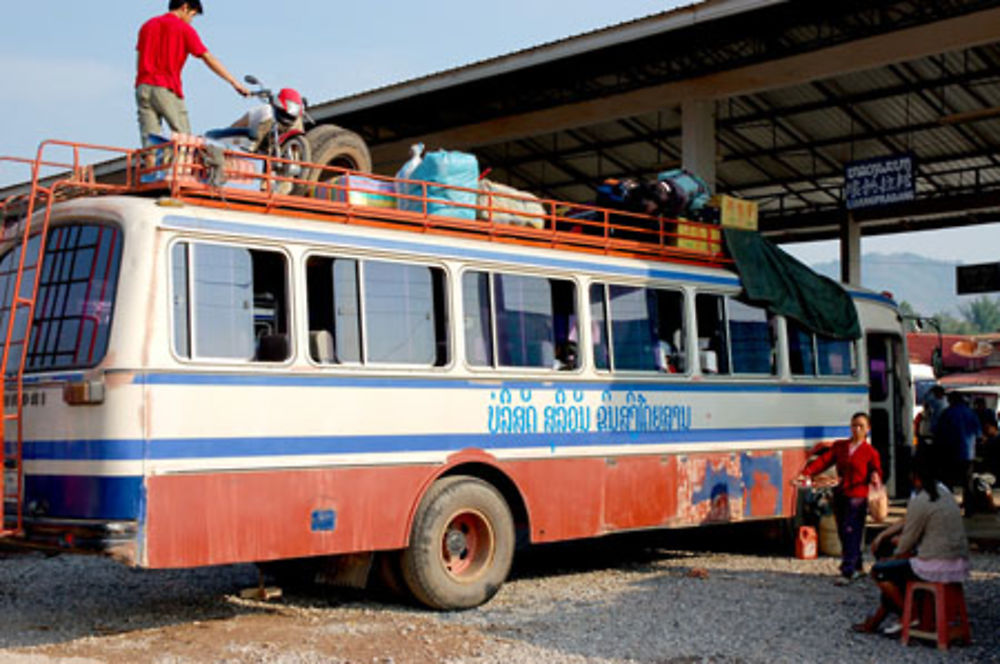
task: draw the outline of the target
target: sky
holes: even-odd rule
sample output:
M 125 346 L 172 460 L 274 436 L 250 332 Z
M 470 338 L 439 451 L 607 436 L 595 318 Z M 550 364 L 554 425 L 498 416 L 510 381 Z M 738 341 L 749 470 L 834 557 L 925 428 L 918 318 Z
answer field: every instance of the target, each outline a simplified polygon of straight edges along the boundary
M 237 77 L 252 73 L 272 88 L 295 87 L 314 104 L 408 80 L 684 5 L 690 1 L 620 0 L 576 0 L 572 3 L 532 0 L 470 3 L 456 0 L 343 2 L 327 0 L 202 0 L 206 11 L 193 22 L 208 49 Z M 99 3 L 56 0 L 6 1 L 0 33 L 0 155 L 34 156 L 40 140 L 54 138 L 100 145 L 134 147 L 138 141 L 134 104 L 135 38 L 143 21 L 167 10 L 167 0 L 105 0 Z M 970 263 L 997 261 L 1000 244 L 1000 223 L 978 227 L 863 239 L 863 252 L 911 252 L 937 259 Z M 227 125 L 241 115 L 250 105 L 199 61 L 191 59 L 184 70 L 184 89 L 194 132 Z M 837 259 L 837 242 L 783 245 L 796 256 L 810 263 Z M 26 167 L 0 163 L 0 186 L 26 180 L 30 177 Z

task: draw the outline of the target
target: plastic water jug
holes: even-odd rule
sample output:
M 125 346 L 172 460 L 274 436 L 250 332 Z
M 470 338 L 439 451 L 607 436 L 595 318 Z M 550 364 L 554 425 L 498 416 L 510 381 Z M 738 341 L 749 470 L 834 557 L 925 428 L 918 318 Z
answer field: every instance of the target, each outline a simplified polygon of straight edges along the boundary
M 798 531 L 795 547 L 795 554 L 797 559 L 814 559 L 817 557 L 818 543 L 817 533 L 814 527 L 808 526 L 801 526 Z

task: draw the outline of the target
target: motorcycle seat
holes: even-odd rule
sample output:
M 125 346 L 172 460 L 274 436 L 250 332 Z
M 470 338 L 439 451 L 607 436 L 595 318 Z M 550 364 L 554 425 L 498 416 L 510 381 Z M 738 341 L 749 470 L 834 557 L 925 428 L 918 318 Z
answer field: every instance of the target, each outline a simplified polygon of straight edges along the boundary
M 246 127 L 229 127 L 227 128 L 213 129 L 205 132 L 205 136 L 211 139 L 220 140 L 230 138 L 245 138 L 256 141 L 257 137 L 256 133 L 252 128 Z

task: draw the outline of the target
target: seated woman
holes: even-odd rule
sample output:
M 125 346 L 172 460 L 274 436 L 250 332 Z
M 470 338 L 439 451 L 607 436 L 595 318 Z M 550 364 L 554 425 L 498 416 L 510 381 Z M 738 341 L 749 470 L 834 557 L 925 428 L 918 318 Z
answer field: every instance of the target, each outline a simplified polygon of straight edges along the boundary
M 969 572 L 969 549 L 959 506 L 951 493 L 935 476 L 935 468 L 925 454 L 917 454 L 912 475 L 914 492 L 909 502 L 895 551 L 891 557 L 877 562 L 870 572 L 882 592 L 880 607 L 863 622 L 852 626 L 857 632 L 874 632 L 889 614 L 902 615 L 906 582 L 913 580 L 948 583 L 967 580 Z M 894 626 L 883 633 L 897 632 L 899 627 Z

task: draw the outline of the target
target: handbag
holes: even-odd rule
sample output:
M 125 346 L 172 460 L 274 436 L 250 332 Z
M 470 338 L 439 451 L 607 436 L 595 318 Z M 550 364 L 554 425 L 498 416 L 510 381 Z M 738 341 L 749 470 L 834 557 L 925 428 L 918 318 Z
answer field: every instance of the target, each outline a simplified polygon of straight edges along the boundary
M 887 519 L 889 506 L 887 491 L 884 484 L 880 484 L 879 486 L 869 485 L 868 494 L 868 512 L 872 519 L 877 523 L 882 523 Z

